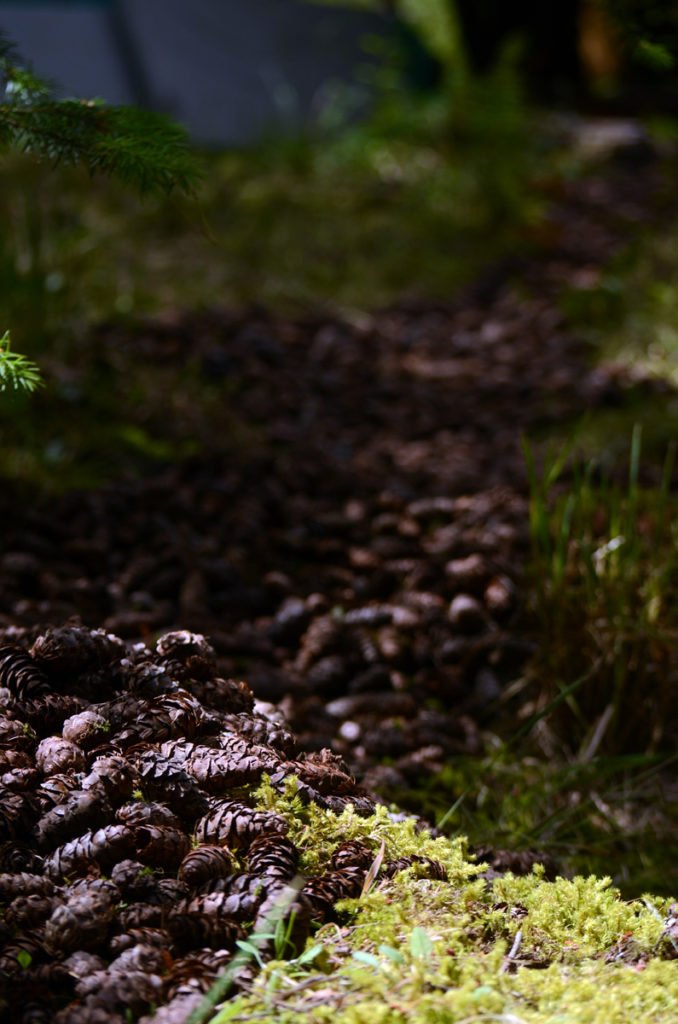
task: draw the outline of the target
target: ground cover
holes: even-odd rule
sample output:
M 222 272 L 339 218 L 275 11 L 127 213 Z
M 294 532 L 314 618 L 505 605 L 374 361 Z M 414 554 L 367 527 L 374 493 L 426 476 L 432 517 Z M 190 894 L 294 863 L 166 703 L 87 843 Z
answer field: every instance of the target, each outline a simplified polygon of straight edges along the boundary
M 365 1022 L 506 1020 L 511 1022 L 628 1020 L 671 1020 L 678 997 L 674 964 L 660 961 L 660 950 L 665 947 L 673 958 L 673 912 L 667 903 L 649 899 L 624 903 L 605 878 L 546 881 L 541 867 L 525 877 L 484 871 L 467 860 L 464 839 L 448 841 L 415 834 L 411 823 L 393 823 L 383 811 L 361 822 L 348 812 L 334 821 L 310 808 L 307 813 L 284 800 L 274 805 L 287 816 L 296 835 L 318 846 L 338 844 L 347 837 L 381 842 L 385 858 L 395 849 L 409 849 L 444 866 L 446 877 L 426 877 L 426 868 L 416 862 L 401 873 L 365 886 L 359 899 L 341 901 L 339 921 L 322 927 L 300 957 L 275 958 L 264 967 L 249 993 L 232 999 L 213 1019 L 214 1024 L 251 1019 Z
M 460 843 L 437 839 L 436 854 L 452 866 L 452 891 L 442 879 L 378 879 L 372 899 L 361 900 L 322 937 L 323 951 L 299 965 L 268 967 L 252 996 L 229 1007 L 227 1016 L 343 1013 L 347 1021 L 372 1018 L 395 969 L 406 975 L 384 1020 L 406 1019 L 418 1002 L 429 1019 L 484 1019 L 493 1014 L 538 1021 L 556 1012 L 573 1021 L 597 991 L 599 1018 L 609 1019 L 621 988 L 646 1020 L 674 1017 L 672 917 L 667 897 L 676 889 L 669 842 L 676 801 L 670 761 L 675 725 L 670 698 L 675 678 L 675 474 L 667 450 L 675 399 L 664 374 L 592 359 L 592 325 L 602 333 L 612 303 L 619 335 L 637 334 L 609 277 L 646 291 L 657 257 L 646 257 L 632 270 L 610 270 L 631 233 L 661 213 L 662 165 L 651 161 L 629 168 L 623 161 L 547 184 L 551 212 L 538 226 L 518 218 L 530 249 L 499 263 L 451 300 L 410 301 L 369 311 L 347 294 L 304 315 L 212 309 L 133 321 L 119 319 L 63 340 L 42 362 L 54 388 L 33 401 L 30 421 L 13 408 L 2 429 L 15 433 L 4 454 L 1 622 L 3 639 L 29 646 L 45 625 L 76 617 L 133 641 L 151 641 L 166 628 L 189 627 L 211 635 L 221 677 L 248 679 L 260 700 L 277 704 L 307 752 L 329 747 L 344 757 L 370 790 L 430 819 L 452 835 L 463 830 L 490 871 L 477 881 Z M 391 836 L 389 850 L 433 850 L 384 818 L 333 822 L 295 806 L 289 818 L 320 834 L 322 823 L 359 839 Z M 504 872 L 528 872 L 536 859 L 559 870 L 611 873 L 629 898 L 652 888 L 654 900 L 627 904 L 599 882 L 510 881 Z M 591 942 L 577 914 L 536 923 L 538 906 L 554 898 L 558 907 L 594 906 L 604 924 Z M 558 474 L 547 444 L 586 412 L 590 422 Z M 667 318 L 659 343 L 667 352 L 673 293 L 648 290 L 648 324 Z M 432 925 L 442 902 L 474 902 L 465 933 L 454 946 L 456 913 Z M 242 272 L 258 291 L 264 274 L 257 249 Z M 408 262 L 380 293 L 397 292 L 412 268 Z M 262 227 L 278 202 L 250 185 L 262 203 Z M 401 904 L 412 911 L 407 926 L 384 918 Z M 475 260 L 457 277 L 439 268 L 447 287 L 477 270 Z M 525 926 L 516 928 L 511 910 L 529 903 Z M 426 160 L 411 198 L 426 195 Z M 368 928 L 392 930 L 382 951 Z M 314 199 L 293 185 L 291 208 Z M 62 291 L 50 268 L 38 287 Z M 617 438 L 596 425 L 612 411 Z M 307 861 L 317 855 L 309 836 L 301 843 Z M 327 990 L 328 967 L 342 993 Z
M 601 812 L 601 794 L 571 796 L 575 767 L 530 768 L 535 735 L 545 736 L 545 708 L 585 671 L 601 638 L 576 642 L 577 659 L 557 677 L 552 660 L 531 677 L 543 688 L 535 706 L 523 678 L 529 656 L 565 658 L 573 611 L 583 608 L 571 574 L 582 571 L 562 521 L 574 516 L 567 492 L 550 519 L 545 493 L 533 491 L 533 509 L 541 515 L 540 533 L 529 533 L 530 490 L 521 435 L 540 439 L 588 411 L 605 414 L 608 409 L 664 408 L 668 425 L 672 395 L 661 380 L 613 364 L 601 368 L 590 362 L 589 344 L 575 333 L 558 305 L 561 284 L 611 259 L 633 224 L 645 223 L 662 183 L 651 164 L 642 176 L 621 166 L 562 187 L 550 217 L 551 245 L 534 264 L 501 266 L 451 304 L 403 306 L 355 319 L 318 315 L 293 320 L 264 313 L 206 312 L 99 329 L 68 366 L 51 356 L 55 386 L 33 405 L 31 444 L 18 451 L 18 478 L 35 476 L 36 452 L 49 453 L 52 480 L 119 471 L 110 442 L 135 472 L 108 488 L 41 499 L 20 480 L 4 493 L 3 614 L 8 625 L 63 621 L 71 614 L 131 638 L 174 626 L 195 627 L 212 635 L 225 673 L 244 675 L 263 699 L 281 700 L 303 744 L 335 747 L 382 792 L 424 807 L 437 818 L 456 805 L 450 825 L 464 824 L 481 846 L 497 833 L 509 842 L 579 852 L 592 870 L 590 820 L 602 820 L 609 834 L 598 854 L 600 864 L 623 839 L 663 756 L 645 736 L 636 747 L 597 751 L 610 757 L 607 791 L 623 794 L 621 818 Z M 642 558 L 630 557 L 627 583 L 608 594 L 624 609 L 655 579 L 657 599 L 644 601 L 658 628 L 636 653 L 651 676 L 671 679 L 671 517 L 667 506 L 664 537 L 652 560 L 653 542 L 648 518 Z M 635 501 L 647 504 L 662 483 L 655 448 L 643 448 Z M 491 726 L 513 721 L 520 707 L 519 730 L 537 716 L 527 743 L 500 756 Z M 604 494 L 591 478 L 580 492 L 579 533 Z M 586 536 L 594 552 L 621 533 L 606 518 L 609 508 Z M 477 787 L 459 756 L 485 752 Z M 633 680 L 620 722 L 636 719 Z M 535 574 L 534 611 L 526 605 L 530 563 Z M 640 782 L 637 762 L 613 760 L 619 754 L 645 758 Z M 624 495 L 629 470 L 606 494 Z M 615 566 L 628 548 L 609 553 L 604 565 Z M 607 644 L 612 671 L 624 663 Z M 643 849 L 631 873 L 645 875 Z M 664 807 L 671 795 L 655 793 L 654 808 Z M 417 706 L 412 693 L 425 693 L 428 706 Z M 595 609 L 577 625 L 586 634 Z M 650 838 L 657 825 L 642 814 Z M 521 786 L 520 772 L 540 784 Z M 564 720 L 561 705 L 548 721 Z M 601 703 L 592 730 L 608 705 Z

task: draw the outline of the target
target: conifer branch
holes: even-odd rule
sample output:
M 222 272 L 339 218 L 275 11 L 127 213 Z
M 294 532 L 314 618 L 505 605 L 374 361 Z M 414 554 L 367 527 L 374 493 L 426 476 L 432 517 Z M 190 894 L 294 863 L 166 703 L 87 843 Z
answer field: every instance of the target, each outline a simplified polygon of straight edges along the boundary
M 42 386 L 43 382 L 38 366 L 22 355 L 11 351 L 10 333 L 6 331 L 0 339 L 0 392 L 8 389 L 17 390 L 21 389 L 31 392 Z
M 65 99 L 55 101 L 50 85 L 22 65 L 11 43 L 0 32 L 0 79 L 4 82 L 5 102 L 0 104 L 0 151 L 14 147 L 54 163 L 82 163 L 92 172 L 113 175 L 143 191 L 170 191 L 175 188 L 187 194 L 193 191 L 198 179 L 197 166 L 189 151 L 187 138 L 183 129 L 161 115 L 131 107 L 109 106 L 98 100 Z
M 54 99 L 51 85 L 25 67 L 13 44 L 0 30 L 0 91 L 4 90 L 4 102 L 0 102 L 0 152 L 16 148 L 53 163 L 83 163 L 92 174 L 103 173 L 115 176 L 143 191 L 168 192 L 175 189 L 189 194 L 193 192 L 199 176 L 197 166 L 188 149 L 188 141 L 182 128 L 160 115 L 132 107 L 109 106 L 98 100 Z M 7 331 L 0 339 L 0 392 L 21 389 L 31 392 L 42 386 L 43 381 L 38 366 L 22 355 L 11 351 L 10 335 Z

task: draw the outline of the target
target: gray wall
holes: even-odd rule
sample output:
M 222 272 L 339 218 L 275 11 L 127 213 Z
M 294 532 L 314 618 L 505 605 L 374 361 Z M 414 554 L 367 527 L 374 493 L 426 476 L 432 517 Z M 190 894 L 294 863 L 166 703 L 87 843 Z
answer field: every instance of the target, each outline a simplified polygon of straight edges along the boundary
M 113 104 L 136 103 L 163 111 L 185 125 L 196 142 L 210 146 L 246 143 L 272 132 L 288 132 L 315 121 L 331 105 L 336 113 L 340 106 L 357 113 L 368 102 L 369 90 L 363 81 L 365 68 L 372 62 L 363 48 L 364 37 L 385 32 L 388 23 L 377 15 L 305 3 L 297 0 L 162 0 L 115 0 L 109 3 L 0 3 L 0 25 L 38 74 L 53 79 L 59 95 L 97 96 Z

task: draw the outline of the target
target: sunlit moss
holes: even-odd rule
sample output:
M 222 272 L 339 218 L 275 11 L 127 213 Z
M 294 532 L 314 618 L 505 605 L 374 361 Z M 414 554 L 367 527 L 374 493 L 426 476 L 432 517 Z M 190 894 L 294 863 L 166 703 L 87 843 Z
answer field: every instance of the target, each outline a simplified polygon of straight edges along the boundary
M 661 1024 L 675 1021 L 678 1010 L 678 970 L 675 963 L 653 961 L 637 969 L 590 960 L 571 968 L 554 965 L 544 972 L 519 971 L 513 980 L 515 996 L 531 1008 L 521 1018 L 527 1021 L 548 1021 L 560 1024 L 636 1024 Z
M 346 812 L 340 817 L 312 806 L 302 807 L 291 786 L 282 798 L 266 785 L 259 792 L 260 803 L 287 817 L 293 839 L 302 846 L 305 865 L 319 869 L 337 843 L 353 837 L 385 845 L 386 857 L 414 853 L 443 860 L 451 874 L 447 882 L 416 877 L 411 869 L 376 883 L 363 897 L 338 904 L 339 923 L 324 926 L 310 942 L 314 951 L 310 960 L 268 963 L 250 993 L 225 1004 L 214 1021 L 255 1020 L 280 1024 L 301 1024 L 302 1020 L 323 1024 L 439 1024 L 499 1020 L 512 1024 L 627 1024 L 660 1024 L 678 1019 L 678 971 L 676 963 L 661 959 L 676 952 L 663 930 L 668 903 L 655 897 L 625 903 L 607 878 L 544 879 L 541 868 L 522 878 L 506 875 L 489 883 L 479 875 L 480 868 L 464 859 L 465 841 L 437 839 L 415 829 L 412 821 L 397 821 L 382 807 L 369 819 Z
M 450 876 L 463 882 L 477 872 L 477 868 L 465 861 L 466 843 L 464 836 L 454 840 L 443 838 L 433 839 L 428 832 L 418 830 L 416 819 L 412 817 L 400 820 L 401 816 L 391 814 L 385 806 L 378 807 L 375 814 L 368 818 L 359 817 L 349 805 L 343 814 L 337 815 L 320 808 L 314 804 L 303 804 L 296 792 L 296 781 L 290 778 L 283 796 L 279 795 L 267 781 L 256 791 L 257 806 L 283 815 L 289 822 L 289 836 L 302 852 L 300 870 L 307 875 L 326 868 L 332 852 L 341 843 L 356 839 L 366 840 L 372 844 L 376 855 L 383 841 L 385 860 L 416 854 L 438 860 L 445 864 Z

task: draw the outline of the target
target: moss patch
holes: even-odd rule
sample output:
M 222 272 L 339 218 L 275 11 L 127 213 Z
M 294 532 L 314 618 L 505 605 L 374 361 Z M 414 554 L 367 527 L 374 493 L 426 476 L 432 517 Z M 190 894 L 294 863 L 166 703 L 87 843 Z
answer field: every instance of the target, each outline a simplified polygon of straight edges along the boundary
M 371 818 L 361 819 L 349 809 L 342 816 L 302 805 L 290 791 L 282 799 L 264 786 L 259 795 L 261 804 L 287 817 L 293 841 L 303 848 L 303 871 L 316 870 L 338 844 L 352 837 L 384 846 L 386 858 L 414 853 L 443 861 L 449 871 L 448 881 L 420 878 L 413 867 L 375 883 L 361 898 L 338 904 L 339 922 L 324 926 L 309 942 L 306 954 L 294 960 L 268 962 L 250 992 L 224 1004 L 212 1024 L 246 1020 L 294 1024 L 303 1020 L 341 1024 L 397 1024 L 401 1022 L 473 1022 L 500 1020 L 512 1024 L 548 1021 L 563 1024 L 613 1024 L 673 1021 L 678 1018 L 678 943 L 671 933 L 669 901 L 651 897 L 625 902 L 607 878 L 581 877 L 545 882 L 541 868 L 522 878 L 508 874 L 488 882 L 481 866 L 467 860 L 465 839 L 435 839 L 380 807 Z

